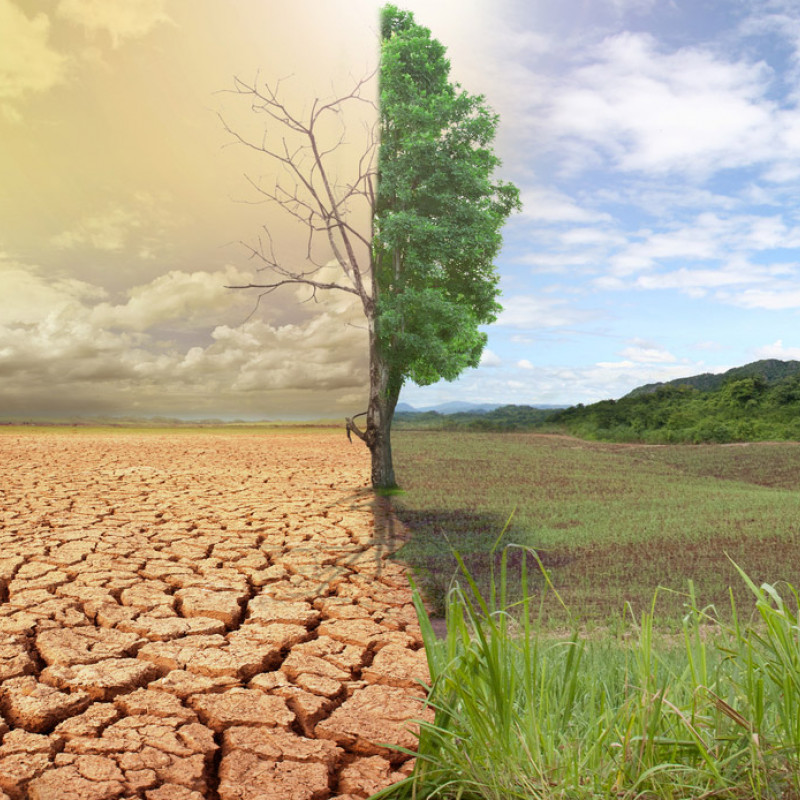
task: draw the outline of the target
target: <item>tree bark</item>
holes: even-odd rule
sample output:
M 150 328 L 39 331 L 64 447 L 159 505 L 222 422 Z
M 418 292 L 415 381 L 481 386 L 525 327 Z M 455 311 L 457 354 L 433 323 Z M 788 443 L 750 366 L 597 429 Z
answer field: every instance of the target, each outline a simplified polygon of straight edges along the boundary
M 370 384 L 370 393 L 366 426 L 365 441 L 371 453 L 371 478 L 373 487 L 380 489 L 392 489 L 397 487 L 392 458 L 391 437 L 391 426 L 399 394 L 399 387 L 394 388 L 390 368 L 381 357 L 379 349 L 371 343 Z
M 392 371 L 387 359 L 383 357 L 375 328 L 375 320 L 372 316 L 369 320 L 370 326 L 370 376 L 369 399 L 367 411 L 356 416 L 366 416 L 366 425 L 363 431 L 356 425 L 353 418 L 346 418 L 348 438 L 351 432 L 364 441 L 371 454 L 371 482 L 374 489 L 393 489 L 397 487 L 393 464 L 391 442 L 391 426 L 402 383 Z

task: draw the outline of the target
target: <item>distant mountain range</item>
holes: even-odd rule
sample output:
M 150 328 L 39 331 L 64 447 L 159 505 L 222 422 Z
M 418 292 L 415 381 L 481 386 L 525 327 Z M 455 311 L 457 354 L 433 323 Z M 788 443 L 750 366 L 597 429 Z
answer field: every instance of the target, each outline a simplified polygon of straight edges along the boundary
M 714 391 L 730 381 L 751 377 L 762 377 L 771 385 L 784 379 L 800 373 L 800 361 L 783 361 L 775 359 L 767 359 L 749 363 L 718 374 L 706 373 L 688 377 L 675 379 L 667 382 L 659 382 L 644 385 L 633 390 L 626 397 L 634 397 L 654 393 L 660 388 L 666 386 L 690 386 L 701 391 Z
M 403 402 L 397 404 L 396 412 L 403 413 L 428 413 L 432 412 L 445 415 L 460 413 L 482 414 L 493 411 L 504 406 L 506 404 L 494 403 L 471 403 L 463 401 L 452 401 L 442 404 L 418 408 Z M 566 407 L 562 405 L 536 405 L 530 407 L 540 409 L 556 409 Z
M 433 406 L 419 407 L 415 407 L 407 403 L 402 402 L 397 404 L 396 412 L 411 413 L 420 413 L 433 412 L 443 414 L 449 414 L 463 412 L 487 412 L 495 409 L 502 404 L 477 404 L 461 401 L 453 401 Z

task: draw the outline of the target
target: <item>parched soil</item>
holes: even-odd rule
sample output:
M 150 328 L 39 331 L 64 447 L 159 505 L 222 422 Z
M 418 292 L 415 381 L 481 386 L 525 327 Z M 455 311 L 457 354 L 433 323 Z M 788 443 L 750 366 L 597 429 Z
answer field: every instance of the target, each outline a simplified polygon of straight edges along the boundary
M 419 681 L 427 679 L 426 663 L 405 573 L 386 557 L 395 547 L 393 527 L 367 490 L 367 450 L 329 432 L 268 435 L 36 433 L 2 433 L 0 443 L 0 800 L 202 800 L 352 800 L 366 797 L 410 772 L 411 760 L 385 743 L 415 747 L 413 719 L 431 715 L 423 709 Z

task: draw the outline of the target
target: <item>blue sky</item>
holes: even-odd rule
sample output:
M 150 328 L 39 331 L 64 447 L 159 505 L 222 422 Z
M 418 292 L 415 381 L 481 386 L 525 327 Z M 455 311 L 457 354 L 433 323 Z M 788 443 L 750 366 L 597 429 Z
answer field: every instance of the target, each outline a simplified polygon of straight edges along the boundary
M 376 56 L 378 0 L 297 0 L 292 4 L 245 0 L 106 0 L 0 1 L 0 418 L 109 414 L 261 418 L 352 414 L 366 406 L 367 365 L 363 320 L 345 297 L 321 297 L 317 305 L 293 290 L 266 299 L 252 316 L 254 298 L 224 288 L 254 275 L 244 248 L 265 224 L 276 235 L 283 259 L 303 259 L 304 242 L 272 209 L 248 204 L 246 176 L 270 179 L 269 166 L 230 146 L 217 114 L 252 132 L 262 123 L 230 93 L 233 76 L 283 79 L 287 98 L 298 110 L 373 68 Z M 525 209 L 508 223 L 498 263 L 505 309 L 492 327 L 482 364 L 453 383 L 405 387 L 400 400 L 420 406 L 449 401 L 568 404 L 621 396 L 642 383 L 725 369 L 761 358 L 800 359 L 800 198 L 800 2 L 761 0 L 411 0 L 403 4 L 447 46 L 454 78 L 471 92 L 484 94 L 501 118 L 497 142 L 503 176 L 520 186 Z
M 463 84 L 486 94 L 501 114 L 504 129 L 499 140 L 505 175 L 520 185 L 526 208 L 505 230 L 505 247 L 499 262 L 506 310 L 491 328 L 483 366 L 450 385 L 405 389 L 403 399 L 420 406 L 454 398 L 510 402 L 576 403 L 620 396 L 639 384 L 727 368 L 762 358 L 799 359 L 798 314 L 800 303 L 798 196 L 800 145 L 799 75 L 800 2 L 602 2 L 511 5 L 509 15 L 449 46 L 454 70 Z

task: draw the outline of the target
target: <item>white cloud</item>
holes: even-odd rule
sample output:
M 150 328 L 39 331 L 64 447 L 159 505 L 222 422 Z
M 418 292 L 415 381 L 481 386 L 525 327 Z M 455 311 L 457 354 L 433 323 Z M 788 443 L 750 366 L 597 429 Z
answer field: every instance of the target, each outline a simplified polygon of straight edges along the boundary
M 572 198 L 552 188 L 536 187 L 528 189 L 521 193 L 523 208 L 520 218 L 541 223 L 557 223 L 561 222 L 586 223 L 610 221 L 611 217 L 608 213 L 596 211 L 579 206 Z
M 45 276 L 40 268 L 15 261 L 0 256 L 0 296 L 12 301 L 0 303 L 0 325 L 31 324 L 40 323 L 53 313 L 59 313 L 66 309 L 80 307 L 84 303 L 99 300 L 105 296 L 105 292 L 100 288 L 66 276 Z
M 715 238 L 716 231 L 714 225 L 701 223 L 678 231 L 654 234 L 648 237 L 645 241 L 633 244 L 627 248 L 624 255 L 629 259 L 639 259 L 643 262 L 653 263 L 657 259 L 683 258 L 696 260 L 713 258 L 717 253 Z
M 70 227 L 52 238 L 53 245 L 65 249 L 88 248 L 104 252 L 135 252 L 139 258 L 150 260 L 163 245 L 169 230 L 178 224 L 180 218 L 173 213 L 169 196 L 156 197 L 145 192 L 137 192 L 125 203 L 113 204 L 103 209 L 85 214 Z
M 755 350 L 754 354 L 757 359 L 800 360 L 800 346 L 784 346 L 783 340 L 779 339 L 772 344 L 763 346 Z
M 748 204 L 758 206 L 781 206 L 781 198 L 773 191 L 768 191 L 763 185 L 755 184 L 749 184 L 742 189 L 739 194 L 742 200 Z
M 125 39 L 138 38 L 145 35 L 158 25 L 170 21 L 164 9 L 166 0 L 137 0 L 133 3 L 128 0 L 60 0 L 57 10 L 59 16 L 83 27 L 90 33 L 102 31 L 109 33 L 115 49 Z
M 776 36 L 784 39 L 794 51 L 791 55 L 786 70 L 787 83 L 794 83 L 796 87 L 790 88 L 790 94 L 797 98 L 796 81 L 799 73 L 800 57 L 800 20 L 797 16 L 797 6 L 795 0 L 769 0 L 766 2 L 749 4 L 748 12 L 739 26 L 740 33 L 744 36 L 769 37 Z M 778 46 L 783 50 L 784 42 L 778 42 Z
M 778 150 L 780 127 L 787 127 L 790 114 L 778 114 L 775 104 L 766 98 L 772 74 L 766 64 L 727 60 L 704 48 L 688 47 L 666 53 L 650 34 L 623 32 L 607 38 L 587 52 L 584 64 L 553 86 L 546 121 L 562 147 L 577 145 L 576 153 L 588 164 L 587 154 L 609 158 L 624 171 L 662 174 L 670 172 L 706 175 L 718 169 L 743 166 L 772 160 Z M 790 144 L 784 136 L 784 148 Z
M 1 102 L 19 100 L 29 93 L 47 91 L 64 80 L 67 58 L 53 49 L 49 43 L 50 21 L 46 13 L 38 13 L 29 18 L 9 0 L 0 0 L 0 32 L 3 40 L 0 48 L 0 106 L 9 120 L 18 121 L 22 118 L 15 106 Z
M 120 251 L 127 245 L 131 232 L 140 227 L 141 223 L 138 217 L 131 211 L 117 206 L 92 216 L 85 217 L 74 229 L 63 232 L 52 239 L 57 247 L 68 248 L 85 245 L 101 251 Z
M 660 260 L 677 259 L 700 261 L 720 258 L 732 253 L 750 253 L 779 248 L 793 248 L 800 245 L 800 228 L 788 227 L 781 216 L 761 216 L 753 214 L 736 214 L 722 217 L 715 213 L 702 213 L 689 223 L 671 230 L 656 233 L 644 232 L 636 235 L 637 241 L 633 241 L 611 260 L 614 265 L 619 265 L 622 272 L 631 272 L 629 266 L 650 267 Z
M 629 347 L 622 350 L 620 355 L 626 359 L 626 363 L 632 365 L 637 363 L 656 364 L 672 363 L 676 361 L 676 357 L 661 346 L 656 344 L 641 340 L 634 340 Z
M 132 289 L 125 303 L 110 304 L 101 289 L 79 281 L 48 279 L 38 270 L 14 263 L 0 264 L 0 291 L 12 291 L 19 302 L 0 309 L 0 406 L 6 414 L 138 413 L 190 413 L 199 409 L 269 416 L 270 407 L 284 413 L 320 413 L 335 406 L 344 396 L 365 395 L 368 381 L 366 332 L 357 326 L 362 313 L 349 296 L 333 297 L 331 303 L 320 302 L 315 315 L 300 316 L 292 324 L 273 324 L 255 316 L 243 324 L 235 320 L 252 298 L 225 288 L 225 284 L 243 279 L 233 267 L 208 273 L 173 271 Z M 160 332 L 164 328 L 182 332 L 176 341 Z
M 616 173 L 614 181 L 596 189 L 592 199 L 599 205 L 606 203 L 631 207 L 658 220 L 670 219 L 683 216 L 692 210 L 697 213 L 720 212 L 733 212 L 740 208 L 743 198 L 739 195 L 733 196 L 720 192 L 713 192 L 705 188 L 688 183 L 682 175 L 671 179 L 661 175 L 657 181 L 650 180 L 647 175 L 624 175 Z M 764 190 L 762 197 L 769 197 L 774 200 L 774 191 L 768 193 Z M 778 201 L 773 205 L 781 205 Z
M 533 268 L 538 272 L 564 273 L 574 267 L 583 268 L 596 265 L 598 260 L 596 255 L 584 251 L 577 253 L 531 252 L 514 259 L 515 263 L 527 265 Z
M 210 311 L 218 315 L 232 304 L 232 292 L 225 286 L 243 280 L 242 274 L 230 267 L 223 271 L 190 273 L 174 270 L 158 277 L 146 284 L 136 286 L 128 290 L 128 300 L 123 304 L 100 303 L 91 310 L 90 314 L 92 323 L 101 328 L 112 328 L 136 331 L 144 331 L 151 327 L 171 321 L 178 321 L 187 326 L 206 318 Z
M 562 245 L 566 247 L 593 247 L 600 246 L 609 247 L 623 245 L 627 243 L 627 238 L 618 232 L 603 230 L 598 228 L 583 227 L 579 228 L 573 228 L 563 232 L 559 236 L 559 240 Z
M 570 307 L 566 300 L 560 298 L 528 295 L 515 295 L 501 300 L 504 308 L 495 324 L 500 326 L 530 330 L 541 328 L 569 326 L 590 320 L 596 317 L 597 313 L 592 311 Z
M 602 291 L 620 291 L 626 289 L 629 285 L 623 278 L 615 276 L 602 276 L 595 279 L 592 283 L 595 288 Z
M 730 294 L 719 294 L 720 299 L 745 308 L 775 310 L 800 309 L 800 287 L 796 284 L 789 287 L 780 287 L 760 289 L 749 289 L 734 295 Z
M 484 367 L 496 367 L 503 364 L 503 360 L 498 355 L 488 348 L 485 348 L 481 355 L 479 366 Z
M 741 268 L 704 269 L 691 270 L 684 268 L 670 272 L 640 276 L 634 284 L 638 288 L 651 290 L 660 289 L 677 289 L 683 291 L 702 290 L 716 287 L 756 283 L 760 282 L 764 277 L 762 272 L 758 270 L 749 271 L 745 266 Z
M 623 14 L 631 11 L 638 12 L 644 12 L 650 10 L 655 4 L 657 0 L 607 0 L 614 8 L 618 14 Z
M 768 293 L 792 291 L 800 270 L 800 263 L 786 259 L 777 260 L 776 253 L 793 251 L 800 247 L 800 227 L 787 223 L 784 215 L 701 213 L 683 225 L 665 220 L 668 230 L 641 230 L 628 233 L 626 238 L 622 231 L 609 231 L 607 237 L 597 237 L 597 248 L 585 250 L 580 243 L 554 255 L 553 264 L 583 268 L 585 274 L 595 273 L 591 283 L 597 290 L 618 291 L 627 289 L 652 290 L 677 290 L 694 297 L 700 297 L 713 290 L 742 287 Z M 535 266 L 546 266 L 552 260 L 548 252 L 539 256 L 533 255 L 520 259 Z M 718 293 L 714 298 L 725 302 L 740 302 L 733 294 Z M 760 302 L 760 295 L 751 294 L 740 305 Z M 616 245 L 616 236 L 624 240 L 624 245 Z

